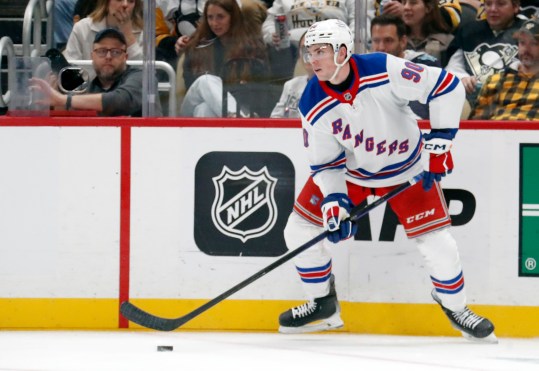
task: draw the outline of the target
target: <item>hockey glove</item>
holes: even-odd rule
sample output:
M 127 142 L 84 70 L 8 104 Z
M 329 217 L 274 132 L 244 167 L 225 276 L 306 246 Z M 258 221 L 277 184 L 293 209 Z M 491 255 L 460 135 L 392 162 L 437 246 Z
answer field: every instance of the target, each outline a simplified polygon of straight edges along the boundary
M 453 168 L 453 162 L 450 150 L 452 145 L 452 140 L 456 133 L 457 129 L 434 129 L 429 133 L 423 135 L 423 149 L 429 156 L 428 166 L 423 173 L 423 179 L 422 186 L 425 191 L 429 191 L 436 180 L 438 183 L 444 176 L 451 173 Z
M 329 232 L 327 238 L 333 243 L 337 243 L 342 240 L 345 240 L 355 235 L 357 231 L 357 224 L 349 220 L 348 217 L 353 205 L 351 201 L 347 195 L 342 193 L 333 193 L 324 198 L 321 205 L 324 227 Z

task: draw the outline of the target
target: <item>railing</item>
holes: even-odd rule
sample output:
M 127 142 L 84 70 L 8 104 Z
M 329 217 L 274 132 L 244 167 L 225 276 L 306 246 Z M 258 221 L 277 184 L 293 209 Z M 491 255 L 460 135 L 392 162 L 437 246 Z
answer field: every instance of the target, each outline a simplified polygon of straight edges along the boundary
M 0 58 L 5 54 L 7 57 L 7 68 L 8 84 L 14 78 L 15 72 L 15 67 L 13 62 L 15 54 L 14 47 L 13 43 L 10 37 L 5 36 L 0 39 Z M 9 103 L 10 97 L 9 84 L 8 89 L 5 94 L 0 93 L 0 107 L 7 107 Z M 1 85 L 1 73 L 0 75 L 0 87 Z
M 155 61 L 155 70 L 161 70 L 167 73 L 168 78 L 168 82 L 158 82 L 158 91 L 163 92 L 168 92 L 168 116 L 172 117 L 176 116 L 176 73 L 172 67 L 168 63 L 161 61 Z M 82 67 L 92 67 L 92 60 L 70 60 L 68 62 L 74 65 Z M 143 66 L 143 60 L 128 60 L 127 63 L 129 65 L 139 67 Z M 91 75 L 94 74 L 92 69 Z
M 26 8 L 23 21 L 23 33 L 22 38 L 23 56 L 30 57 L 40 56 L 42 48 L 41 39 L 42 34 L 43 20 L 47 19 L 46 40 L 45 48 L 49 50 L 52 46 L 53 34 L 53 14 L 54 0 L 30 0 Z M 33 33 L 32 30 L 32 23 L 33 25 Z

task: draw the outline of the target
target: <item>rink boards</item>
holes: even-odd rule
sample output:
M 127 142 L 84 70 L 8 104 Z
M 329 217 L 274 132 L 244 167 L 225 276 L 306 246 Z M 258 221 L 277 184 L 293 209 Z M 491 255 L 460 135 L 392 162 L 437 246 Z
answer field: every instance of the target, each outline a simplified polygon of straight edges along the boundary
M 301 129 L 296 121 L 258 120 L 218 121 L 212 120 L 56 118 L 5 118 L 0 119 L 0 328 L 138 328 L 118 315 L 119 302 L 129 299 L 146 310 L 165 316 L 180 316 L 215 297 L 276 260 L 286 252 L 281 234 L 295 196 L 309 175 Z M 498 336 L 539 336 L 539 299 L 538 293 L 539 227 L 539 136 L 535 123 L 464 123 L 454 144 L 455 173 L 442 181 L 454 223 L 452 232 L 459 244 L 470 306 L 495 321 Z M 357 333 L 456 335 L 430 297 L 431 283 L 419 253 L 384 205 L 372 212 L 361 224 L 358 239 L 334 247 L 333 267 L 347 331 Z M 288 262 L 184 326 L 188 329 L 276 330 L 278 313 L 304 299 L 293 264 Z

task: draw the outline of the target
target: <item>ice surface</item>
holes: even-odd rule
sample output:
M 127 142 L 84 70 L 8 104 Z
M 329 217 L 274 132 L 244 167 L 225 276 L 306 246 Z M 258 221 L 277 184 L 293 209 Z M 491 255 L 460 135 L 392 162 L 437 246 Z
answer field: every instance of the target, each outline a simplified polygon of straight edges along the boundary
M 181 331 L 167 333 L 148 331 L 121 330 L 117 331 L 11 331 L 0 331 L 0 371 L 76 371 L 83 370 L 100 371 L 104 370 L 125 371 L 209 370 L 228 369 L 236 371 L 338 370 L 397 370 L 401 371 L 474 370 L 518 371 L 539 370 L 539 339 L 525 339 L 499 338 L 499 344 L 480 344 L 467 341 L 460 337 L 387 336 L 332 333 L 289 335 L 274 333 L 201 332 Z M 157 352 L 157 345 L 173 345 L 173 352 Z

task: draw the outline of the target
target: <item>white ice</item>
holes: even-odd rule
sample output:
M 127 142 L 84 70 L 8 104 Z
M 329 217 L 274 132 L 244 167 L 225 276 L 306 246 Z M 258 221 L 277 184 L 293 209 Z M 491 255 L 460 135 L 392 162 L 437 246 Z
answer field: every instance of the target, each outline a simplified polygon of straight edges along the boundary
M 149 331 L 7 331 L 0 331 L 0 371 L 102 371 L 106 370 L 123 371 L 211 370 L 258 371 L 263 370 L 282 371 L 293 370 L 326 371 L 365 370 L 431 371 L 444 370 L 518 371 L 539 370 L 539 339 L 500 338 L 498 344 L 480 344 L 470 342 L 460 337 L 436 337 L 357 335 L 341 333 L 286 335 L 275 333 L 205 332 L 178 331 L 169 333 Z M 173 346 L 173 352 L 157 352 L 158 345 Z

